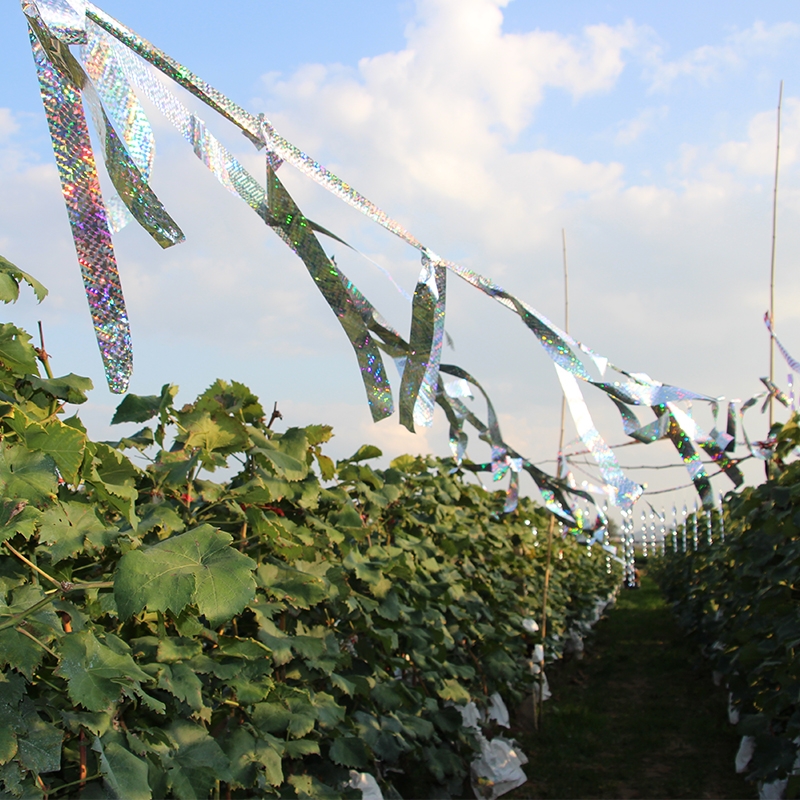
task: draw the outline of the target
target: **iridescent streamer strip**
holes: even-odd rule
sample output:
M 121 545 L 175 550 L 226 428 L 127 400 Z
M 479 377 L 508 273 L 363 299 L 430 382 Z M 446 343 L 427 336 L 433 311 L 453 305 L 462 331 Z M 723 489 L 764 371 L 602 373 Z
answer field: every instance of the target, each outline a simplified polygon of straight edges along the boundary
M 185 67 L 157 48 L 145 39 L 92 4 L 86 2 L 86 16 L 107 31 L 131 50 L 152 64 L 177 83 L 199 98 L 218 113 L 236 125 L 259 147 L 263 146 L 261 123 L 258 117 L 247 112 L 222 93 L 212 87 Z
M 413 432 L 415 424 L 429 426 L 432 422 L 436 395 L 444 329 L 446 293 L 446 271 L 441 263 L 434 263 L 424 254 L 422 260 L 422 270 L 419 277 L 412 304 L 412 318 L 408 353 L 402 373 L 399 400 L 400 423 Z
M 255 141 L 265 144 L 269 152 L 290 163 L 341 198 L 437 262 L 438 258 L 385 213 L 332 173 L 279 135 L 265 118 L 258 119 L 238 106 L 146 41 L 89 4 L 89 16 L 122 42 L 237 125 Z M 572 348 L 576 346 L 591 357 L 602 376 L 608 363 L 606 359 L 578 343 L 529 306 L 504 291 L 491 281 L 476 273 L 449 262 L 445 265 L 469 282 L 516 312 L 539 339 L 557 366 L 573 376 L 592 383 L 624 403 L 656 405 L 683 399 L 711 399 L 673 387 L 663 386 L 644 376 L 630 375 L 631 380 L 624 383 L 607 384 L 592 381 Z M 586 420 L 588 413 L 584 403 L 580 410 L 582 428 L 589 434 L 593 427 L 587 427 Z M 614 466 L 604 455 L 605 469 L 613 471 Z M 619 497 L 624 498 L 628 493 L 622 492 Z
M 34 18 L 29 18 L 29 33 L 43 101 L 77 254 L 93 324 L 108 383 L 112 392 L 121 393 L 127 389 L 132 369 L 132 355 L 129 325 L 108 225 L 79 88 L 71 75 L 63 73 L 51 62 L 34 29 L 44 33 Z
M 642 494 L 643 487 L 625 477 L 613 453 L 594 426 L 574 374 L 556 365 L 556 371 L 579 436 L 598 465 L 605 482 L 616 490 L 616 495 L 613 499 L 614 504 L 626 509 L 630 508 Z
M 62 75 L 68 75 L 78 88 L 82 89 L 83 97 L 91 111 L 100 137 L 105 164 L 110 178 L 122 201 L 135 219 L 163 248 L 183 241 L 184 237 L 180 229 L 171 218 L 150 188 L 146 180 L 118 137 L 103 108 L 92 83 L 83 69 L 64 44 L 50 35 L 48 30 L 40 26 L 34 19 L 31 24 L 35 26 L 38 39 L 48 58 Z
M 428 426 L 432 425 L 439 379 L 439 372 L 444 338 L 446 334 L 445 329 L 446 303 L 446 270 L 442 264 L 438 263 L 433 266 L 431 282 L 436 288 L 433 325 L 433 340 L 424 378 L 414 406 L 414 421 L 416 425 Z
M 674 444 L 686 467 L 704 506 L 709 507 L 713 506 L 713 494 L 708 476 L 704 466 L 700 460 L 689 436 L 677 420 L 672 410 L 665 406 L 655 409 L 658 414 L 665 413 L 669 414 L 670 423 L 667 434 Z
M 370 410 L 375 422 L 393 414 L 393 405 L 389 380 L 376 342 L 369 330 L 364 312 L 370 310 L 371 306 L 339 270 L 325 253 L 307 222 L 273 171 L 268 169 L 268 179 L 271 185 L 270 196 L 270 214 L 273 219 L 282 221 L 282 226 L 272 225 L 281 237 L 301 259 L 345 331 L 354 349 L 367 393 Z M 356 296 L 361 300 L 360 304 L 356 302 Z
M 30 17 L 39 17 L 47 28 L 61 41 L 66 45 L 75 44 L 83 44 L 86 40 L 86 0 L 23 0 L 22 4 L 24 13 Z
M 132 89 L 112 48 L 97 26 L 91 23 L 86 26 L 87 41 L 81 52 L 81 59 L 85 70 L 97 92 L 103 107 L 123 142 L 133 161 L 139 169 L 145 181 L 149 181 L 155 156 L 155 138 L 145 112 Z M 106 204 L 112 231 L 116 233 L 134 219 L 118 194 L 107 199 Z
M 698 426 L 696 422 L 683 412 L 673 403 L 666 404 L 671 416 L 689 438 L 707 452 L 712 459 L 726 474 L 737 487 L 745 481 L 736 461 L 728 458 L 725 454 L 724 449 L 720 446 Z
M 91 84 L 87 83 L 84 87 L 83 93 L 91 112 L 100 137 L 104 159 L 108 174 L 117 192 L 117 196 L 128 212 L 151 236 L 161 247 L 166 248 L 185 241 L 184 234 L 162 205 L 117 135 L 100 102 Z
M 779 350 L 789 366 L 796 374 L 800 374 L 800 362 L 794 360 L 775 334 L 769 318 L 769 311 L 764 316 L 764 322 L 771 336 L 777 345 Z
M 441 365 L 440 372 L 457 377 L 457 381 L 446 384 L 446 391 L 438 391 L 437 401 L 444 410 L 450 424 L 450 442 L 457 464 L 470 471 L 491 471 L 494 480 L 499 480 L 510 468 L 513 474 L 517 466 L 521 466 L 531 477 L 539 490 L 545 505 L 552 513 L 572 526 L 577 524 L 564 492 L 569 491 L 594 503 L 590 495 L 580 490 L 570 488 L 560 481 L 549 476 L 529 461 L 523 458 L 503 441 L 494 407 L 488 395 L 478 381 L 463 369 L 454 365 Z M 490 444 L 493 459 L 486 464 L 472 465 L 461 462 L 466 453 L 467 439 L 462 426 L 466 420 L 478 431 L 480 438 Z M 467 383 L 474 385 L 486 399 L 488 425 L 484 423 L 464 405 L 460 398 L 471 396 Z M 514 490 L 510 484 L 507 494 L 506 506 L 511 507 Z

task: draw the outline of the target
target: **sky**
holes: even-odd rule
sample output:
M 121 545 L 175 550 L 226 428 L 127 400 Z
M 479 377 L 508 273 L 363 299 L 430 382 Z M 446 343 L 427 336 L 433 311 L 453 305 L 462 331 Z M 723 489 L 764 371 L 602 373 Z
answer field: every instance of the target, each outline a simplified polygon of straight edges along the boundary
M 457 0 L 241 2 L 108 0 L 98 4 L 252 112 L 263 112 L 281 133 L 375 202 L 437 253 L 490 277 L 559 324 L 564 322 L 563 239 L 569 268 L 569 330 L 574 336 L 625 369 L 711 396 L 745 400 L 762 389 L 759 378 L 768 373 L 769 339 L 761 318 L 768 307 L 778 89 L 784 82 L 776 260 L 776 330 L 790 351 L 800 356 L 800 150 L 800 7 L 790 2 L 653 3 L 578 1 L 557 4 L 516 0 Z M 283 426 L 332 423 L 336 435 L 328 451 L 340 459 L 370 441 L 390 458 L 404 452 L 448 454 L 446 420 L 437 416 L 432 427 L 411 435 L 392 418 L 372 424 L 351 347 L 303 266 L 241 201 L 224 190 L 158 112 L 145 104 L 157 138 L 153 188 L 187 235 L 187 242 L 164 251 L 133 224 L 114 238 L 133 334 L 135 367 L 130 391 L 154 395 L 165 382 L 180 385 L 179 402 L 188 402 L 217 378 L 241 380 L 283 413 Z M 39 306 L 30 293 L 0 314 L 33 331 L 41 319 L 55 372 L 89 375 L 96 388 L 80 415 L 98 439 L 129 432 L 108 425 L 119 398 L 107 390 L 89 319 L 21 12 L 12 1 L 0 6 L 0 253 L 44 282 L 51 295 Z M 552 470 L 559 439 L 560 387 L 548 356 L 513 314 L 450 275 L 447 326 L 455 348 L 443 357 L 476 375 L 493 399 L 506 441 L 528 458 Z M 285 164 L 279 173 L 305 214 L 346 239 L 412 293 L 419 270 L 418 254 Z M 656 507 L 694 501 L 689 480 L 670 443 L 619 449 L 619 459 Z M 391 323 L 407 335 L 411 306 L 371 262 L 327 241 L 324 246 Z M 187 101 L 256 177 L 263 175 L 263 161 L 242 134 L 191 99 Z M 611 445 L 626 441 L 617 412 L 604 395 L 588 387 L 586 397 L 598 428 Z M 746 417 L 751 438 L 763 438 L 768 424 L 755 408 Z M 691 413 L 707 431 L 714 423 L 706 404 L 695 403 Z M 575 460 L 576 480 L 596 479 L 596 471 Z M 752 461 L 744 466 L 749 482 L 760 481 L 764 468 Z M 787 367 L 776 354 L 776 382 L 787 388 Z M 485 448 L 473 436 L 469 454 L 483 460 Z M 719 476 L 714 490 L 727 492 L 731 483 Z M 568 420 L 565 441 L 573 443 L 576 431 Z

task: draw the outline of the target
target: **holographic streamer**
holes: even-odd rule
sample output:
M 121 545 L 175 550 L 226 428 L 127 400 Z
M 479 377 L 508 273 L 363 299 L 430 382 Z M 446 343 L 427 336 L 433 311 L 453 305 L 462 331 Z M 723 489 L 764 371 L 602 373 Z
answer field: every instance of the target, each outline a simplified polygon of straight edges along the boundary
M 726 432 L 731 439 L 725 449 L 727 452 L 731 452 L 735 450 L 736 442 L 736 421 L 735 402 L 732 401 L 728 403 L 727 412 L 727 421 Z
M 86 0 L 23 0 L 23 10 L 27 17 L 34 17 L 38 16 L 53 35 L 66 45 L 86 43 Z
M 92 4 L 86 2 L 86 14 L 88 18 L 105 30 L 131 50 L 153 65 L 170 78 L 196 96 L 218 113 L 239 127 L 259 148 L 263 146 L 263 140 L 259 118 L 243 109 L 223 94 L 212 87 L 178 62 L 124 25 Z
M 479 382 L 459 366 L 443 364 L 439 367 L 441 372 L 469 382 L 479 390 L 485 399 L 487 407 L 487 425 L 482 426 L 483 430 L 479 430 L 482 438 L 489 443 L 493 450 L 493 456 L 492 463 L 495 464 L 495 455 L 498 462 L 503 458 L 507 449 L 503 441 L 495 409 L 488 395 Z M 477 428 L 474 422 L 472 424 Z
M 504 513 L 510 513 L 517 509 L 519 496 L 519 480 L 523 459 L 519 458 L 509 458 L 509 465 L 511 472 L 509 484 L 504 505 Z
M 423 254 L 422 268 L 415 291 L 412 307 L 412 318 L 409 342 L 409 350 L 402 373 L 399 404 L 400 423 L 413 432 L 415 424 L 429 426 L 432 421 L 437 388 L 444 327 L 446 292 L 446 271 L 442 265 L 433 263 Z
M 768 391 L 767 399 L 765 402 L 765 408 L 768 403 L 770 398 L 773 397 L 785 407 L 789 407 L 789 398 L 780 389 L 775 383 L 768 378 L 763 377 L 759 380 L 764 384 Z
M 50 35 L 48 31 L 34 22 L 37 27 L 37 36 L 49 59 L 61 74 L 69 75 L 83 91 L 83 97 L 91 111 L 100 137 L 105 164 L 111 181 L 128 210 L 144 229 L 164 248 L 185 240 L 183 234 L 150 188 L 138 167 L 133 161 L 111 125 L 91 82 L 81 66 L 64 45 Z
M 726 456 L 723 448 L 700 428 L 694 420 L 684 413 L 672 403 L 666 403 L 670 415 L 692 441 L 698 444 L 725 473 L 737 487 L 743 483 L 744 479 L 738 467 L 738 462 L 730 459 Z
M 185 236 L 150 188 L 146 179 L 128 153 L 124 145 L 118 137 L 91 84 L 84 85 L 84 96 L 90 109 L 101 140 L 102 151 L 108 174 L 120 200 L 130 214 L 151 236 L 161 247 L 166 248 L 185 241 Z
M 147 72 L 127 48 L 136 53 L 236 125 L 259 147 L 265 147 L 270 178 L 266 192 L 208 132 L 203 122 L 162 89 L 156 102 L 191 143 L 196 153 L 227 188 L 243 197 L 303 260 L 320 288 L 346 331 L 357 353 L 374 417 L 381 418 L 391 406 L 390 391 L 378 350 L 392 354 L 403 373 L 402 420 L 406 425 L 429 423 L 438 381 L 436 370 L 444 331 L 444 301 L 438 314 L 430 302 L 433 296 L 420 291 L 417 313 L 413 314 L 410 342 L 405 344 L 385 323 L 341 271 L 322 252 L 313 231 L 339 238 L 297 213 L 284 220 L 274 215 L 273 193 L 279 184 L 274 173 L 284 160 L 420 251 L 438 269 L 452 271 L 517 314 L 538 339 L 559 370 L 598 387 L 616 401 L 625 428 L 631 428 L 636 418 L 632 412 L 623 413 L 624 405 L 646 405 L 652 407 L 682 400 L 713 399 L 654 381 L 645 375 L 629 374 L 610 365 L 629 380 L 611 383 L 592 380 L 576 352 L 587 354 L 603 378 L 610 361 L 569 336 L 527 304 L 508 293 L 492 281 L 472 271 L 440 259 L 397 222 L 338 177 L 280 135 L 265 117 L 252 115 L 132 31 L 87 2 L 88 17 L 112 35 L 121 60 L 137 63 L 139 73 Z M 613 455 L 596 432 L 582 398 L 570 409 L 603 461 L 601 468 L 614 475 L 618 499 L 625 503 L 626 490 L 637 485 L 624 478 Z M 509 449 L 497 443 L 491 421 L 482 435 L 493 446 L 492 469 L 497 475 L 508 470 Z M 649 442 L 664 434 L 665 419 L 659 418 L 653 424 L 634 427 L 632 435 Z M 105 148 L 112 153 L 110 172 L 120 169 L 121 157 L 111 142 Z M 333 283 L 320 280 L 332 266 Z M 158 83 L 151 76 L 142 82 L 152 87 Z M 309 231 L 316 245 L 305 245 Z M 66 0 L 41 0 L 58 5 Z
M 369 330 L 369 318 L 365 320 L 365 312 L 372 308 L 363 296 L 358 293 L 359 303 L 354 302 L 354 296 L 357 291 L 325 253 L 303 215 L 281 183 L 273 170 L 268 168 L 268 180 L 270 184 L 270 218 L 282 221 L 271 225 L 281 237 L 302 260 L 318 288 L 338 319 L 349 339 L 357 357 L 373 420 L 377 421 L 391 415 L 394 411 L 390 385 L 377 344 Z
M 84 68 L 99 96 L 102 107 L 108 115 L 114 128 L 118 133 L 133 161 L 139 169 L 145 181 L 149 181 L 155 156 L 155 138 L 147 116 L 124 73 L 113 49 L 100 29 L 92 23 L 86 25 L 87 42 L 81 49 L 81 58 Z M 121 198 L 116 194 L 105 201 L 112 231 L 116 233 L 128 224 L 133 218 Z
M 50 60 L 37 34 L 45 35 L 37 21 L 29 17 L 29 33 L 43 101 L 72 232 L 93 324 L 108 383 L 112 392 L 120 393 L 126 391 L 132 370 L 132 355 L 129 325 L 110 232 L 108 226 L 79 87 L 71 75 L 61 72 Z
M 466 410 L 460 400 L 456 397 L 449 396 L 445 389 L 444 393 L 440 390 L 437 394 L 437 401 L 443 409 L 450 425 L 449 430 L 449 443 L 456 465 L 460 465 L 466 456 L 466 451 L 468 443 L 468 437 L 463 428 L 466 417 Z M 456 408 L 454 401 L 457 401 L 460 407 Z
M 153 104 L 191 145 L 196 155 L 228 191 L 239 196 L 265 220 L 267 215 L 267 192 L 259 183 L 221 143 L 208 131 L 204 122 L 194 114 L 171 92 L 126 48 L 121 46 L 105 34 L 99 33 L 98 38 L 114 53 L 126 76 Z
M 444 339 L 446 334 L 445 329 L 446 303 L 446 270 L 443 265 L 438 263 L 433 266 L 433 273 L 431 280 L 437 291 L 434 308 L 433 329 L 433 336 L 430 355 L 423 380 L 414 407 L 414 423 L 426 427 L 432 425 L 439 378 L 439 370 Z
M 657 413 L 669 412 L 670 420 L 668 436 L 672 441 L 684 463 L 704 506 L 713 502 L 713 494 L 708 476 L 704 466 L 694 448 L 690 438 L 676 419 L 672 409 L 663 406 L 657 410 Z
M 574 374 L 556 365 L 556 371 L 579 436 L 597 464 L 606 484 L 617 491 L 613 500 L 614 504 L 625 509 L 631 508 L 643 491 L 642 487 L 624 476 L 615 456 L 595 428 Z
M 772 456 L 772 452 L 771 448 L 762 446 L 760 442 L 752 443 L 749 438 L 744 423 L 744 414 L 752 407 L 763 397 L 769 398 L 769 394 L 762 392 L 752 397 L 743 404 L 739 410 L 740 422 L 740 426 L 745 444 L 752 456 L 760 460 L 769 460 Z
M 789 366 L 796 374 L 800 374 L 800 363 L 793 359 L 787 350 L 780 341 L 775 334 L 769 318 L 769 311 L 764 316 L 764 322 L 772 338 L 777 345 L 779 350 Z

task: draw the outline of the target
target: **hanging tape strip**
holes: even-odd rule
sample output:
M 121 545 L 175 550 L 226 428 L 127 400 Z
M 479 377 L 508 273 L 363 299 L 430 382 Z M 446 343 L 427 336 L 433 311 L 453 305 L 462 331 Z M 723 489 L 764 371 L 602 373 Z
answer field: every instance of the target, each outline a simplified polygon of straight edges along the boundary
M 538 337 L 555 363 L 575 376 L 592 383 L 623 402 L 649 405 L 694 397 L 709 399 L 684 390 L 656 385 L 642 387 L 641 382 L 636 380 L 621 384 L 610 385 L 592 381 L 568 345 L 577 346 L 591 357 L 602 374 L 609 361 L 566 336 L 530 307 L 503 291 L 489 280 L 469 270 L 447 262 L 447 267 L 455 271 L 470 282 L 517 312 Z M 148 42 L 89 4 L 89 16 L 122 41 L 227 118 L 236 124 L 255 141 L 257 140 L 255 118 L 170 58 L 156 49 Z M 261 139 L 270 151 L 287 161 L 377 222 L 429 256 L 433 260 L 440 260 L 385 213 L 328 170 L 279 135 L 268 122 L 259 122 Z
M 48 57 L 41 39 L 47 40 L 47 34 L 35 18 L 29 17 L 29 33 L 42 96 L 62 187 L 91 316 L 110 391 L 121 393 L 127 389 L 132 369 L 132 355 L 129 326 L 110 233 L 108 226 L 79 87 L 72 75 L 59 70 Z

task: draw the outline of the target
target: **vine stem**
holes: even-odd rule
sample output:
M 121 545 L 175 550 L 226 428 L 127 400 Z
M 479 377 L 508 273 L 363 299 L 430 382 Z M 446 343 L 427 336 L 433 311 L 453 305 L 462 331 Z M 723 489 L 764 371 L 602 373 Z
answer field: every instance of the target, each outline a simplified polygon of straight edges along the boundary
M 14 548 L 7 540 L 4 544 L 12 553 L 24 563 L 40 575 L 48 580 L 61 590 L 63 588 L 62 583 L 57 580 L 40 568 Z
M 49 379 L 53 379 L 53 374 L 49 362 L 49 356 L 45 348 L 42 322 L 38 321 L 38 327 L 40 338 L 40 347 L 37 351 L 37 357 L 44 367 L 46 374 Z
M 19 633 L 29 638 L 38 645 L 50 655 L 57 659 L 58 655 L 51 649 L 32 634 L 24 629 L 25 628 L 17 627 L 14 629 Z

